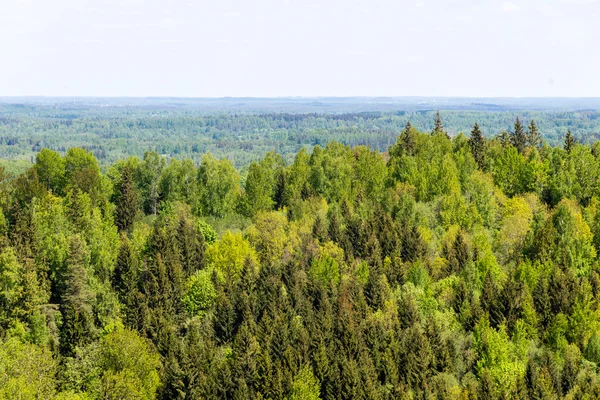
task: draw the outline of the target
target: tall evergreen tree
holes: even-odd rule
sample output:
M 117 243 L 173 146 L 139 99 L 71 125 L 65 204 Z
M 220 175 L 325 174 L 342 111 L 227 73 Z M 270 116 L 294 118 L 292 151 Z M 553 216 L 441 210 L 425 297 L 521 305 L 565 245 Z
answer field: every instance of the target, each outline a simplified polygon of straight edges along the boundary
M 440 133 L 444 132 L 443 125 L 441 117 L 439 110 L 436 114 L 435 119 L 433 132 L 431 133 Z
M 436 114 L 434 125 L 434 128 L 432 132 L 432 135 L 439 134 L 443 134 L 447 137 L 449 138 L 448 134 L 444 129 L 441 117 L 439 110 Z
M 530 147 L 537 148 L 541 147 L 542 143 L 542 140 L 540 132 L 534 120 L 532 119 L 529 125 L 528 130 L 528 144 Z
M 116 188 L 116 197 L 115 201 L 116 211 L 116 215 L 115 222 L 120 231 L 129 230 L 139 208 L 139 198 L 135 184 L 135 180 L 132 167 L 128 164 L 124 168 L 121 174 L 121 178 Z
M 407 121 L 404 132 L 401 135 L 402 145 L 403 149 L 403 153 L 407 155 L 414 155 L 415 150 L 416 146 L 416 142 L 410 121 Z
M 84 242 L 79 235 L 71 236 L 68 256 L 65 263 L 66 267 L 62 285 L 61 305 L 60 310 L 63 317 L 63 325 L 61 326 L 60 345 L 63 354 L 67 356 L 73 355 L 77 346 L 93 341 L 94 326 L 92 310 L 92 300 L 94 296 L 88 284 L 89 277 L 87 267 L 90 258 Z
M 485 139 L 477 123 L 476 122 L 471 133 L 471 137 L 469 141 L 471 148 L 472 154 L 480 169 L 484 170 L 485 166 Z
M 138 289 L 140 269 L 138 260 L 130 241 L 125 234 L 122 234 L 121 243 L 112 281 L 114 289 L 116 290 L 120 300 L 125 306 L 126 324 L 132 327 L 137 327 L 137 314 L 136 310 L 137 306 L 136 301 L 139 291 Z
M 406 225 L 402 227 L 401 232 L 402 241 L 401 256 L 404 261 L 413 262 L 423 255 L 426 250 L 426 244 L 422 238 L 417 226 L 413 226 L 411 227 Z
M 567 153 L 571 153 L 572 150 L 575 144 L 575 139 L 570 129 L 568 129 L 564 140 L 564 149 L 565 149 Z
M 504 147 L 505 148 L 511 145 L 511 135 L 505 130 L 503 130 L 500 135 L 499 135 L 496 137 L 499 141 L 503 148 Z
M 180 218 L 177 230 L 177 246 L 179 250 L 181 263 L 184 270 L 187 275 L 192 275 L 195 271 L 204 267 L 204 251 L 205 243 L 203 235 L 198 231 L 191 220 L 182 215 Z
M 514 130 L 511 136 L 511 141 L 513 145 L 518 151 L 521 154 L 523 154 L 527 146 L 528 139 L 526 133 L 522 124 L 519 118 L 517 116 L 514 126 Z

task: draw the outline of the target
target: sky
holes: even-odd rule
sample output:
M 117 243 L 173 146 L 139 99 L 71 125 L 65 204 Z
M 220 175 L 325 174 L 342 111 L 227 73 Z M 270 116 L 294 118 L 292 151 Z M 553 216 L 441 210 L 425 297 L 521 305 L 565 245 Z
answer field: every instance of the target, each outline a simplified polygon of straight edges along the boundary
M 600 0 L 224 0 L 0 0 L 0 96 L 161 96 L 184 97 L 367 96 L 572 97 L 600 97 Z

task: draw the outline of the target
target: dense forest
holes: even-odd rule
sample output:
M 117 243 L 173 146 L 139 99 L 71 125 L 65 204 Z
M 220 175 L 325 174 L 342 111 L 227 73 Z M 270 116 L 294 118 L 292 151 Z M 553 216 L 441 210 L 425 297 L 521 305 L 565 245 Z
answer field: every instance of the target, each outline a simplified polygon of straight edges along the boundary
M 217 157 L 229 159 L 243 175 L 252 161 L 256 161 L 272 150 L 282 155 L 286 163 L 291 163 L 297 152 L 304 148 L 308 150 L 315 145 L 325 146 L 329 141 L 337 141 L 350 146 L 364 145 L 385 152 L 402 130 L 408 118 L 418 130 L 429 131 L 433 128 L 435 111 L 429 110 L 353 112 L 315 112 L 301 113 L 269 112 L 261 113 L 235 112 L 235 104 L 229 105 L 234 111 L 222 108 L 207 112 L 191 108 L 159 106 L 151 107 L 134 106 L 128 107 L 60 104 L 52 105 L 0 104 L 0 158 L 8 171 L 21 173 L 32 164 L 37 153 L 43 148 L 53 149 L 63 154 L 71 147 L 81 147 L 94 153 L 103 171 L 119 159 L 131 156 L 141 157 L 148 149 L 168 158 L 188 159 L 200 164 L 203 154 L 209 152 Z M 600 111 L 522 110 L 518 111 L 490 105 L 488 110 L 441 110 L 445 128 L 451 137 L 470 132 L 473 121 L 478 121 L 485 135 L 490 138 L 512 129 L 517 115 L 527 121 L 535 119 L 546 142 L 553 146 L 559 145 L 568 128 L 580 143 L 592 143 L 600 138 Z
M 155 151 L 122 159 L 103 169 L 90 149 L 39 149 L 30 168 L 18 175 L 3 170 L 0 181 L 0 399 L 398 399 L 592 399 L 600 397 L 600 262 L 600 143 L 582 144 L 565 128 L 558 147 L 542 143 L 541 130 L 533 121 L 512 120 L 504 134 L 484 134 L 486 124 L 475 124 L 467 135 L 448 135 L 439 116 L 427 132 L 420 131 L 400 116 L 377 116 L 376 120 L 404 121 L 400 133 L 385 152 L 377 151 L 386 141 L 371 147 L 337 142 L 298 151 L 290 160 L 273 150 L 251 163 L 242 175 L 230 160 L 204 153 L 198 161 L 163 157 Z M 341 118 L 279 116 L 276 125 L 341 124 Z M 12 123 L 36 131 L 38 122 L 3 117 L 3 141 Z M 71 135 L 103 125 L 105 121 L 73 121 Z M 103 128 L 107 135 L 126 135 L 127 118 Z M 276 117 L 239 117 L 228 120 L 267 124 Z M 177 137 L 185 129 L 164 125 Z M 371 124 L 351 116 L 347 124 Z M 61 139 L 45 133 L 48 141 Z

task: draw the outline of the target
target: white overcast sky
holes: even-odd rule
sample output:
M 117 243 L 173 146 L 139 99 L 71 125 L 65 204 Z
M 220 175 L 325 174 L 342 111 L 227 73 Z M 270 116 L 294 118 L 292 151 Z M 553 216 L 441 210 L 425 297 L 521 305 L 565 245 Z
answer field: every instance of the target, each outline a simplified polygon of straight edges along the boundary
M 0 96 L 32 95 L 87 96 L 182 96 L 186 97 L 265 96 L 600 96 L 600 0 L 283 0 L 0 0 Z

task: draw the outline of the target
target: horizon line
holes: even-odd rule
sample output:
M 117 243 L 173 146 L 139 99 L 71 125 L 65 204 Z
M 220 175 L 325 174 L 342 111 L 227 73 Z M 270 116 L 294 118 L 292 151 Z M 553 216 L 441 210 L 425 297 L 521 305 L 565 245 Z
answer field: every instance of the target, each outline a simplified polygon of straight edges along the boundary
M 203 99 L 305 99 L 342 99 L 357 98 L 374 99 L 381 98 L 404 99 L 416 98 L 421 99 L 600 99 L 600 96 L 448 96 L 426 95 L 346 95 L 342 96 L 332 95 L 323 95 L 305 96 L 301 95 L 267 96 L 183 96 L 161 95 L 149 95 L 145 96 L 131 95 L 0 95 L 0 99 L 25 98 L 42 98 L 75 99 L 79 98 L 90 99 L 106 98 L 113 99 Z

